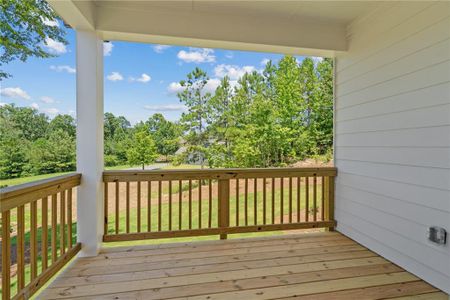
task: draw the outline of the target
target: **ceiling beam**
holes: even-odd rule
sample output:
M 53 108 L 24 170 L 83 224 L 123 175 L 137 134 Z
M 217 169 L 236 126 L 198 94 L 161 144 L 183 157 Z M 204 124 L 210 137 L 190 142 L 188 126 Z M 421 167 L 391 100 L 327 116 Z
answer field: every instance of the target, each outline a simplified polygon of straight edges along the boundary
M 111 5 L 89 1 L 59 0 L 48 0 L 62 18 L 75 29 L 95 29 L 100 37 L 106 40 L 118 40 L 199 47 L 206 47 L 239 50 L 270 52 L 297 55 L 333 56 L 338 52 L 347 50 L 346 25 L 337 23 L 318 21 L 311 19 L 271 17 L 262 17 L 257 14 L 248 15 L 240 14 L 226 14 L 219 11 L 208 12 L 185 9 L 164 9 L 158 8 L 141 10 L 126 6 L 126 1 L 118 1 L 119 5 Z
M 117 39 L 121 40 L 167 44 L 259 51 L 278 52 L 292 54 L 303 54 L 333 56 L 336 51 L 347 51 L 346 29 L 344 25 L 311 21 L 306 21 L 292 18 L 289 20 L 277 18 L 262 18 L 257 15 L 247 16 L 192 11 L 148 10 L 144 11 L 103 6 L 97 9 L 96 21 L 97 29 L 102 32 L 104 39 L 112 40 Z

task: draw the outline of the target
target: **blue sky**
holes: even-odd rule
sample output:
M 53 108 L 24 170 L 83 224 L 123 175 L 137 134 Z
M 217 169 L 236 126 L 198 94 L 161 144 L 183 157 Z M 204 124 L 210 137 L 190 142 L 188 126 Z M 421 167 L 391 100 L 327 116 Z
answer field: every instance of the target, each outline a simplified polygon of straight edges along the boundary
M 167 118 L 171 120 L 177 120 L 184 109 L 175 93 L 180 90 L 178 82 L 197 66 L 206 71 L 211 79 L 208 84 L 208 88 L 213 91 L 222 77 L 228 74 L 234 82 L 246 71 L 261 70 L 267 60 L 277 61 L 283 55 L 264 53 L 170 46 L 113 41 L 104 47 L 104 105 L 105 111 L 124 116 L 133 123 L 145 120 L 155 112 L 160 112 Z M 59 56 L 48 59 L 38 59 L 32 58 L 25 62 L 15 61 L 5 66 L 4 70 L 14 76 L 1 82 L 1 96 L 0 103 L 15 103 L 20 106 L 31 106 L 47 114 L 51 117 L 59 113 L 75 115 L 76 100 L 75 51 L 75 32 L 69 29 L 66 34 L 69 44 L 65 46 L 53 41 L 47 41 L 47 49 Z

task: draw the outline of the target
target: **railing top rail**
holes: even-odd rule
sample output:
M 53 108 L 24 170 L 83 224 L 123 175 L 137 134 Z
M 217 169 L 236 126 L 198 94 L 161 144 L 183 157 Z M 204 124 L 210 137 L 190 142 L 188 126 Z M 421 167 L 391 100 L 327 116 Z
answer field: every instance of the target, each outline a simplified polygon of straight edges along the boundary
M 51 178 L 39 180 L 28 183 L 13 186 L 0 189 L 0 196 L 1 210 L 2 212 L 38 199 L 58 192 L 79 185 L 81 178 L 81 174 L 77 173 L 64 174 L 66 175 L 56 176 Z
M 250 178 L 279 177 L 312 176 L 337 176 L 337 168 L 333 167 L 315 167 L 313 168 L 240 168 L 218 169 L 199 169 L 167 170 L 125 170 L 103 171 L 103 178 L 104 182 L 124 181 L 167 180 L 190 179 L 225 179 Z

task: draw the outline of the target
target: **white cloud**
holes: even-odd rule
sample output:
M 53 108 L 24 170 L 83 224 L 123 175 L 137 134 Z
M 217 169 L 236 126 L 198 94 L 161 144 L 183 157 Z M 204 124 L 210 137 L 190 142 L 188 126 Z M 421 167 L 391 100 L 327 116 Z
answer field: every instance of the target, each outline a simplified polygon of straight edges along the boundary
M 51 97 L 47 96 L 43 96 L 39 99 L 44 103 L 49 104 L 57 102 L 56 100 Z
M 266 66 L 267 64 L 270 60 L 271 59 L 265 58 L 263 60 L 262 59 L 260 63 L 262 66 Z
M 171 83 L 170 83 L 167 89 L 170 95 L 171 94 L 176 94 L 182 92 L 184 89 L 179 82 L 173 82 Z
M 2 96 L 14 99 L 19 99 L 30 100 L 31 98 L 26 92 L 19 87 L 14 87 L 16 88 L 10 87 L 6 88 L 4 88 L 0 90 L 0 95 L 2 95 Z
M 185 106 L 181 104 L 165 104 L 163 105 L 145 105 L 144 108 L 151 111 L 182 111 L 186 110 L 186 106 Z
M 167 45 L 163 45 L 157 44 L 159 45 L 155 45 L 154 44 L 153 49 L 156 53 L 162 53 L 167 49 L 171 47 L 172 46 Z
M 231 65 L 222 64 L 218 65 L 214 68 L 215 75 L 218 77 L 223 77 L 227 76 L 232 80 L 237 80 L 242 77 L 245 73 L 250 73 L 257 70 L 254 66 L 246 66 L 240 67 L 235 65 Z
M 34 109 L 39 110 L 39 105 L 37 103 L 33 103 L 29 106 Z
M 7 103 L 1 102 L 0 103 L 0 107 L 7 105 Z
M 144 73 L 143 72 L 139 78 L 130 77 L 129 80 L 133 82 L 134 81 L 140 82 L 142 83 L 146 83 L 150 81 L 151 79 L 151 78 L 148 74 Z
M 41 109 L 41 111 L 50 115 L 53 116 L 59 113 L 59 110 L 56 108 L 48 108 L 44 109 Z
M 106 78 L 111 81 L 119 81 L 123 80 L 123 76 L 118 72 L 112 72 L 111 74 L 107 75 L 107 77 Z
M 200 49 L 194 48 L 190 48 L 189 51 L 182 50 L 178 52 L 177 57 L 181 60 L 187 63 L 200 63 L 215 62 L 216 57 L 215 57 L 213 49 L 205 48 Z
M 56 66 L 51 64 L 50 69 L 57 72 L 66 72 L 70 74 L 72 74 L 76 73 L 76 69 L 67 65 L 60 65 Z
M 314 62 L 316 64 L 320 63 L 323 59 L 323 57 L 311 57 L 311 58 Z
M 48 49 L 50 53 L 57 54 L 63 54 L 67 52 L 67 50 L 66 45 L 58 41 L 56 41 L 48 37 L 45 38 L 44 46 Z
M 45 25 L 53 27 L 59 27 L 59 24 L 57 20 L 56 19 L 52 20 L 51 20 L 47 18 L 42 18 L 42 21 Z
M 103 45 L 103 52 L 104 56 L 110 56 L 112 52 L 114 46 L 113 43 L 109 42 L 104 42 Z
M 216 78 L 212 78 L 211 80 L 210 78 L 204 88 L 206 92 L 213 93 L 214 93 L 217 88 L 220 84 L 221 80 Z
M 232 51 L 228 51 L 225 55 L 226 58 L 231 59 L 234 57 L 234 53 Z
M 220 84 L 221 80 L 217 78 L 213 78 L 208 80 L 204 87 L 204 92 L 208 93 L 214 93 L 214 92 Z M 171 82 L 167 88 L 169 94 L 176 94 L 184 91 L 184 87 L 182 87 L 180 83 L 176 82 Z

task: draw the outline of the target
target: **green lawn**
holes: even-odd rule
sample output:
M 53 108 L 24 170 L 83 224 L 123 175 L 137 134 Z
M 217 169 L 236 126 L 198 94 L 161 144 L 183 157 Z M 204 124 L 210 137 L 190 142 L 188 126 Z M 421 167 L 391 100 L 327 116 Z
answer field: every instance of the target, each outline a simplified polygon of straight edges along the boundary
M 60 173 L 56 173 L 39 175 L 23 177 L 19 178 L 8 179 L 4 179 L 0 180 L 0 185 L 12 186 L 26 183 L 30 182 L 49 178 L 70 173 L 72 172 L 62 172 Z M 162 166 L 161 169 L 197 169 L 201 166 L 197 165 L 182 164 L 178 166 L 171 166 L 173 165 L 166 166 Z M 138 167 L 140 166 L 118 165 L 120 166 L 105 167 L 105 170 L 121 170 Z
M 201 236 L 199 237 L 175 238 L 151 240 L 104 243 L 104 247 L 108 247 L 144 244 L 153 244 L 177 242 L 207 240 L 212 240 L 217 239 L 217 236 Z M 207 226 L 209 219 L 209 201 L 205 198 L 202 199 L 202 210 L 199 218 L 199 203 L 196 199 L 192 199 L 192 218 L 191 229 L 199 228 L 199 220 L 201 219 L 203 229 Z M 237 208 L 236 204 L 236 198 L 233 192 L 230 196 L 230 226 L 236 226 L 236 213 L 238 208 L 239 212 L 239 226 L 245 225 L 245 199 L 243 193 L 239 195 L 239 204 Z M 147 207 L 141 207 L 140 212 L 135 208 L 130 209 L 130 232 L 137 232 L 137 218 L 139 212 L 141 215 L 141 232 L 146 232 L 148 228 L 147 218 L 148 216 L 148 211 Z M 179 229 L 179 208 L 178 195 L 175 191 L 173 195 L 172 212 L 172 230 Z M 169 203 L 162 203 L 161 208 L 161 231 L 169 230 Z M 275 223 L 279 223 L 281 208 L 281 189 L 276 189 L 275 193 L 274 208 L 274 213 Z M 254 212 L 254 193 L 249 193 L 247 198 L 248 206 L 248 225 L 255 225 Z M 263 205 L 263 192 L 257 192 L 257 224 L 263 224 L 263 218 L 264 214 Z M 150 222 L 151 231 L 158 231 L 158 206 L 153 203 L 151 207 Z M 185 200 L 182 204 L 182 218 L 181 229 L 189 229 L 189 204 Z M 268 189 L 266 199 L 266 223 L 270 225 L 272 218 L 272 201 L 270 188 Z M 119 216 L 119 233 L 126 233 L 126 212 L 120 209 Z M 264 232 L 262 233 L 233 234 L 229 238 L 239 238 L 258 235 L 258 236 L 265 235 L 282 234 L 282 232 Z M 217 206 L 218 202 L 216 197 L 212 198 L 212 227 L 217 227 Z M 286 216 L 289 212 L 289 189 L 285 185 L 283 195 L 284 207 L 283 214 Z M 108 217 L 109 221 L 108 231 L 111 235 L 115 233 L 115 213 L 111 211 Z M 292 203 L 293 223 L 296 219 L 297 204 L 296 197 L 297 192 L 295 187 L 293 187 L 293 201 Z M 311 184 L 309 191 L 309 203 L 310 221 L 312 221 L 313 201 L 313 189 Z M 306 192 L 304 187 L 302 187 L 300 209 L 304 213 Z M 321 185 L 317 184 L 317 208 L 320 212 L 321 202 Z M 152 193 L 152 197 L 154 200 L 157 194 Z M 285 223 L 289 222 L 285 216 Z
M 61 173 L 57 173 L 47 174 L 32 176 L 17 178 L 10 179 L 0 180 L 0 185 L 5 185 L 10 186 L 22 184 L 30 182 L 49 178 L 57 176 L 67 174 L 72 172 L 63 172 Z

